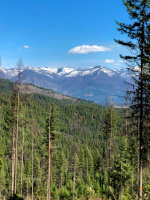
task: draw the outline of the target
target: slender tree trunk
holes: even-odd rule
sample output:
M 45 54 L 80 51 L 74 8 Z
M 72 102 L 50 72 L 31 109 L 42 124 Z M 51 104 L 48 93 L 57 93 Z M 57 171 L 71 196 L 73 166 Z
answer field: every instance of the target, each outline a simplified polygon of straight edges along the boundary
M 143 22 L 142 26 L 142 30 L 141 47 L 141 66 L 140 81 L 141 79 L 140 84 L 140 100 L 139 98 L 140 102 L 140 119 L 139 117 L 140 121 L 139 134 L 139 200 L 140 200 L 144 199 L 142 197 L 143 189 L 142 172 L 143 156 L 143 131 L 144 125 L 143 127 L 144 113 L 144 104 L 143 99 L 144 93 L 143 86 L 144 88 L 143 81 L 144 78 L 143 77 L 144 70 L 143 72 L 144 62 L 144 50 L 145 34 L 145 24 L 143 21 L 142 24 Z M 144 7 L 143 9 L 145 9 L 145 4 Z
M 138 191 L 139 200 L 142 200 L 142 148 L 141 139 L 140 124 L 140 120 L 141 120 L 139 116 L 138 118 L 138 124 L 137 122 L 138 126 L 138 131 L 137 129 L 138 135 L 138 179 L 137 179 L 139 187 L 139 193 Z
M 22 152 L 21 165 L 21 198 L 22 196 L 22 189 L 23 175 L 23 165 L 24 151 L 24 135 L 25 127 L 23 124 L 23 131 L 22 144 Z M 24 115 L 24 120 L 25 122 L 26 114 L 26 106 L 25 104 Z
M 12 149 L 12 197 L 14 193 L 14 178 L 15 170 L 14 172 L 15 168 L 15 127 L 14 125 L 13 131 L 13 135 L 12 138 L 13 136 Z
M 142 158 L 140 158 L 139 169 L 139 200 L 142 200 L 142 192 L 143 188 L 141 187 L 143 187 L 142 174 Z M 141 150 L 140 149 L 140 151 L 141 151 Z M 141 155 L 140 154 L 140 156 L 141 156 Z
M 103 189 L 104 191 L 104 148 L 103 146 L 103 150 L 102 163 L 102 200 L 103 200 L 103 196 L 104 192 Z
M 17 104 L 17 116 L 16 131 L 16 151 L 15 166 L 15 192 L 14 192 L 16 195 L 17 187 L 17 172 L 18 168 L 17 170 L 18 164 L 18 139 L 19 125 L 19 102 L 20 104 L 19 97 L 19 93 L 18 91 Z
M 23 132 L 22 145 L 22 152 L 21 165 L 21 198 L 22 196 L 22 189 L 23 175 L 23 165 L 24 151 L 24 125 L 23 127 Z
M 139 184 L 140 170 L 139 168 L 140 164 L 139 165 L 140 161 L 140 136 L 139 125 L 140 121 L 138 116 L 137 123 L 137 136 L 138 140 L 137 138 L 138 152 L 138 156 L 137 160 L 138 158 L 137 162 L 138 161 L 137 165 L 138 169 L 137 184 L 138 186 Z
M 110 189 L 110 167 L 111 163 L 110 156 L 110 148 L 109 150 L 109 155 L 108 168 L 108 200 L 109 200 L 110 194 L 109 187 Z
M 109 160 L 108 175 L 108 200 L 110 197 L 110 193 L 109 189 L 110 185 L 110 179 L 111 167 L 111 163 L 112 149 L 112 111 L 111 109 L 110 118 L 110 135 L 109 150 Z
M 140 131 L 139 140 L 139 200 L 142 200 L 143 199 L 142 195 L 143 191 L 143 187 L 142 174 L 142 163 L 143 165 L 142 160 L 143 160 L 142 155 L 142 130 L 141 132 L 142 128 L 141 130 L 142 126 L 140 122 L 140 128 L 139 133 Z
M 50 153 L 51 149 L 51 143 L 50 134 L 51 136 L 50 131 L 50 123 L 51 113 L 50 111 L 49 120 L 49 158 L 48 171 L 48 177 L 47 190 L 47 200 L 50 200 L 51 196 L 50 191 L 50 174 L 51 160 L 51 151 Z
M 76 177 L 76 168 L 75 170 L 76 166 L 76 161 L 74 159 L 74 163 L 73 176 L 73 199 L 75 199 L 75 191 Z
M 34 158 L 33 152 L 34 154 L 33 143 L 33 134 L 32 137 L 32 200 L 33 200 L 33 190 L 34 178 L 33 178 L 34 176 L 33 169 L 34 171 L 33 166 L 34 168 L 33 164 Z

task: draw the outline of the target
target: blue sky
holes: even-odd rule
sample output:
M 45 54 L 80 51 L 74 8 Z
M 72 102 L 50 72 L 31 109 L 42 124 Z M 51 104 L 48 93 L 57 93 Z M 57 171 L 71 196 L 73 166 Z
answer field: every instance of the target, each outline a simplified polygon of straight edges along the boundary
M 12 67 L 16 65 L 17 60 L 21 57 L 25 64 L 40 67 L 44 66 L 51 67 L 69 67 L 82 68 L 100 65 L 115 68 L 120 68 L 123 64 L 118 55 L 125 52 L 125 50 L 114 42 L 114 38 L 123 38 L 124 36 L 119 33 L 116 29 L 117 26 L 115 20 L 123 22 L 128 21 L 128 16 L 126 10 L 121 0 L 44 0 L 0 0 L 0 55 L 2 59 L 2 67 Z

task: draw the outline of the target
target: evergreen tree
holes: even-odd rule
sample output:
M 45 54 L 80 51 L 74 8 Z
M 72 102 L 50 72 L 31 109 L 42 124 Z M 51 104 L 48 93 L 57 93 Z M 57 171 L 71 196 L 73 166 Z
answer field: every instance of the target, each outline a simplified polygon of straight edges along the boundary
M 4 141 L 0 136 L 0 197 L 2 200 L 2 195 L 6 194 L 5 193 L 6 181 L 5 182 L 6 176 L 5 178 L 6 174 L 4 173 L 6 173 L 5 169 L 5 165 L 6 163 L 4 161 L 4 154 L 3 150 L 4 152 L 3 147 L 4 147 L 2 143 L 2 141 Z M 1 127 L 0 130 L 1 132 Z
M 50 107 L 50 110 L 49 115 L 46 121 L 45 132 L 44 131 L 43 143 L 43 147 L 45 152 L 44 155 L 45 159 L 48 161 L 47 165 L 48 165 L 47 169 L 48 167 L 47 186 L 47 200 L 50 200 L 51 199 L 50 190 L 50 179 L 51 175 L 50 177 L 51 171 L 50 173 L 51 167 L 51 158 L 52 140 L 54 143 L 54 141 L 56 137 L 57 122 L 56 117 L 56 107 L 53 103 L 52 107 Z
M 150 20 L 150 0 L 122 0 L 127 9 L 127 11 L 130 17 L 131 23 L 129 24 L 122 23 L 116 22 L 119 26 L 118 30 L 122 33 L 128 35 L 129 41 L 116 40 L 116 42 L 130 49 L 131 54 L 126 56 L 120 56 L 127 62 L 130 67 L 130 71 L 132 72 L 134 81 L 135 87 L 132 92 L 132 103 L 131 101 L 132 116 L 139 122 L 138 126 L 139 132 L 139 200 L 143 200 L 142 190 L 143 192 L 142 185 L 142 171 L 144 159 L 143 158 L 145 153 L 143 152 L 146 150 L 146 146 L 144 138 L 146 135 L 144 134 L 150 134 L 146 130 L 146 125 L 145 121 L 147 117 L 146 112 L 149 108 L 149 103 L 147 100 L 147 85 L 150 85 L 150 59 L 149 61 L 150 53 L 149 40 L 150 36 L 149 32 Z
M 107 156 L 108 161 L 107 159 L 108 165 L 107 163 L 108 173 L 108 200 L 110 196 L 110 188 L 112 183 L 111 182 L 111 178 L 110 180 L 111 176 L 112 168 L 113 165 L 115 148 L 114 149 L 115 145 L 114 140 L 116 132 L 117 122 L 116 113 L 112 104 L 108 109 L 107 114 L 106 112 L 105 127 L 105 133 L 108 141 L 107 146 L 108 149 Z
M 107 108 L 94 104 L 88 103 L 62 103 L 57 101 L 57 110 L 62 114 L 52 118 L 55 122 L 54 131 L 50 138 L 52 143 L 50 152 L 51 154 L 50 183 L 51 199 L 63 200 L 72 199 L 108 199 L 108 181 L 109 179 L 109 199 L 137 199 L 137 176 L 138 172 L 137 167 L 137 145 L 135 136 L 132 131 L 133 128 L 128 125 L 128 136 L 126 136 L 125 109 L 116 109 L 111 106 Z M 22 196 L 26 199 L 41 199 L 45 200 L 47 198 L 49 159 L 49 124 L 51 116 L 47 111 L 49 107 L 56 100 L 51 98 L 40 95 L 30 94 L 30 101 L 26 101 L 26 115 L 24 115 L 25 108 L 23 101 L 24 94 L 20 93 L 19 123 L 18 152 L 18 168 L 17 189 L 19 196 L 22 188 Z M 10 88 L 14 85 L 7 81 L 4 81 L 5 87 L 1 88 L 0 94 L 0 186 L 0 191 L 1 195 L 0 199 L 5 199 L 11 195 L 11 180 L 12 175 L 11 171 L 12 163 L 12 142 L 13 129 L 15 137 L 16 129 L 16 121 L 17 95 L 12 96 Z M 145 200 L 150 198 L 150 181 L 149 164 L 143 169 L 143 194 Z M 22 145 L 23 137 L 23 126 L 25 131 L 24 138 L 24 145 Z M 57 135 L 56 129 L 62 134 Z M 57 125 L 57 119 L 61 122 Z M 23 159 L 23 169 L 22 166 L 22 157 Z M 20 198 L 15 195 L 14 198 Z M 53 112 L 55 116 L 57 112 Z
M 118 144 L 118 148 L 114 158 L 114 163 L 112 173 L 111 172 L 112 188 L 114 189 L 114 193 L 116 197 L 116 199 L 121 199 L 123 194 L 126 192 L 130 192 L 128 190 L 127 184 L 128 186 L 131 181 L 131 177 L 132 169 L 129 157 L 130 156 L 129 154 L 128 145 L 126 142 L 126 138 L 124 137 L 120 138 L 119 139 Z
M 71 157 L 70 166 L 72 177 L 72 189 L 73 197 L 71 198 L 75 199 L 76 194 L 75 193 L 76 187 L 76 183 L 78 171 L 79 160 L 78 159 L 78 150 L 77 146 L 75 142 L 75 139 L 74 139 L 72 147 Z

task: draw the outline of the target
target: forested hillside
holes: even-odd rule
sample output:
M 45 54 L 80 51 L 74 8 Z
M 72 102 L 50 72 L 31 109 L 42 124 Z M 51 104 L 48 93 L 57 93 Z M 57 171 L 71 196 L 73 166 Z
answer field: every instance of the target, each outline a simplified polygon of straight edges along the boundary
M 8 199 L 14 194 L 25 199 L 33 199 L 37 200 L 54 199 L 109 199 L 134 200 L 138 198 L 138 146 L 136 138 L 137 126 L 131 128 L 128 118 L 125 118 L 131 110 L 127 109 L 115 109 L 112 105 L 105 107 L 100 106 L 92 103 L 79 101 L 61 100 L 39 94 L 23 93 L 18 85 L 1 79 L 0 84 L 0 199 Z M 143 189 L 144 199 L 150 199 L 150 170 L 146 159 L 143 171 Z

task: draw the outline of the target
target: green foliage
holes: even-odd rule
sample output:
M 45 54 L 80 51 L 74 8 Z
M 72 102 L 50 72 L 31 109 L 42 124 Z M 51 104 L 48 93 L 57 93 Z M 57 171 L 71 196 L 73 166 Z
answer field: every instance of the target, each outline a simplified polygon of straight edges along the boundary
M 145 199 L 149 199 L 150 197 L 150 176 L 149 176 L 144 185 L 144 190 L 145 194 L 144 197 L 145 195 Z
M 68 191 L 66 187 L 63 187 L 60 192 L 60 199 L 67 200 L 65 199 L 69 199 L 71 195 L 70 191 Z
M 135 199 L 135 194 L 137 190 L 137 146 L 135 136 L 131 134 L 128 138 L 124 133 L 125 128 L 124 113 L 122 110 L 117 110 L 111 106 L 107 108 L 97 105 L 84 102 L 76 103 L 61 103 L 50 98 L 46 98 L 42 96 L 31 95 L 28 101 L 24 100 L 25 96 L 20 94 L 19 127 L 18 150 L 18 168 L 17 193 L 19 197 L 21 187 L 20 182 L 22 143 L 22 132 L 24 126 L 24 146 L 23 169 L 23 197 L 31 196 L 32 186 L 32 136 L 34 140 L 34 146 L 33 159 L 34 157 L 33 170 L 34 178 L 33 182 L 35 199 L 46 199 L 47 186 L 48 152 L 49 126 L 51 137 L 52 146 L 51 153 L 51 178 L 50 182 L 51 198 L 56 200 L 63 199 L 79 199 L 101 198 L 103 196 L 106 200 L 109 192 L 110 199 Z M 0 106 L 0 183 L 0 194 L 2 197 L 11 195 L 11 179 L 12 165 L 11 161 L 12 155 L 12 139 L 13 129 L 16 118 L 14 112 L 15 101 L 6 89 L 7 96 L 0 96 L 0 103 L 3 98 L 3 102 Z M 145 170 L 143 175 L 144 179 L 144 192 L 147 198 L 149 198 L 149 171 Z M 107 183 L 110 177 L 110 185 Z M 27 115 L 24 117 L 24 110 Z
M 133 200 L 133 199 L 130 194 L 126 193 L 121 197 L 121 200 Z

